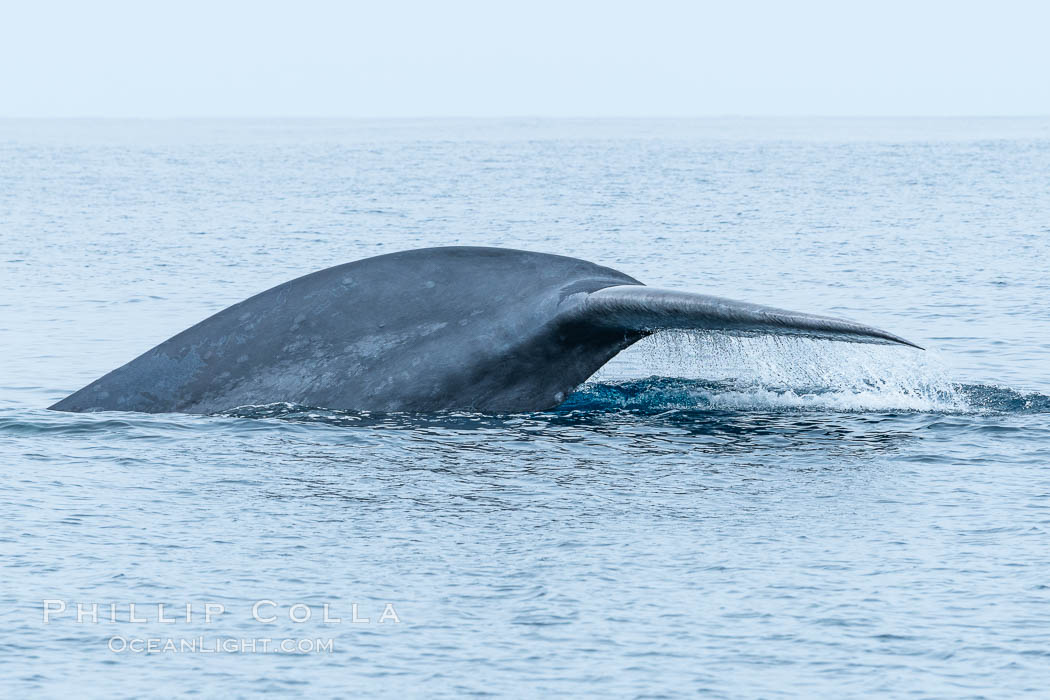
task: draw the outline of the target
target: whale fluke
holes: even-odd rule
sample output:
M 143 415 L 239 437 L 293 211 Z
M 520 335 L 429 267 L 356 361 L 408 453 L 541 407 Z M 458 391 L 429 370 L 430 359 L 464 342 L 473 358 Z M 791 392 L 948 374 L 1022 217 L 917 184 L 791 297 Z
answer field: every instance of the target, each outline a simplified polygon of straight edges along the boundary
M 572 313 L 581 320 L 586 320 L 596 325 L 646 332 L 674 329 L 710 330 L 741 334 L 793 335 L 819 339 L 864 343 L 899 344 L 924 349 L 900 337 L 879 329 L 843 319 L 802 313 L 714 296 L 634 285 L 623 285 L 605 288 L 591 293 Z
M 328 268 L 287 282 L 232 306 L 178 334 L 50 407 L 55 410 L 213 413 L 241 406 L 286 402 L 335 409 L 382 411 L 427 411 L 453 409 L 504 413 L 552 409 L 618 352 L 651 333 L 667 329 L 703 329 L 741 334 L 789 334 L 834 340 L 915 345 L 890 333 L 849 321 L 782 310 L 710 296 L 649 288 L 621 272 L 570 257 L 496 248 L 446 247 L 403 251 Z

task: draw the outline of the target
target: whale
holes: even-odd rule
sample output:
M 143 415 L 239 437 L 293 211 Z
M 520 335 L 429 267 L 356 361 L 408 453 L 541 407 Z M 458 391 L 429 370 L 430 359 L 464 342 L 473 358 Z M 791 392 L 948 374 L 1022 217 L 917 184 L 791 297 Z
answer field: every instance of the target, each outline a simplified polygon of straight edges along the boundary
M 210 414 L 241 407 L 282 403 L 354 411 L 394 412 L 473 411 L 494 414 L 551 410 L 619 352 L 648 335 L 666 330 L 699 330 L 741 335 L 792 335 L 827 340 L 921 347 L 885 331 L 845 319 L 797 312 L 693 292 L 652 288 L 617 270 L 572 257 L 504 248 L 454 246 L 401 251 L 330 267 L 273 287 L 210 316 L 52 405 L 51 410 Z

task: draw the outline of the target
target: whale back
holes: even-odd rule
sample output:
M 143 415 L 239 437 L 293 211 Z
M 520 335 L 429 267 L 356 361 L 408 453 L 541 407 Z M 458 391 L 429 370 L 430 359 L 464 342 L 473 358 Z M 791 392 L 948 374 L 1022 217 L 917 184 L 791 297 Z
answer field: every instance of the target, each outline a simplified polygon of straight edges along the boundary
M 340 409 L 388 411 L 456 408 L 495 411 L 552 407 L 616 353 L 644 334 L 620 329 L 573 330 L 553 322 L 566 301 L 609 286 L 641 284 L 625 274 L 581 260 L 555 255 L 495 248 L 447 247 L 399 252 L 328 268 L 274 287 L 207 318 L 50 407 L 57 410 L 84 411 L 106 410 L 205 413 L 281 401 Z

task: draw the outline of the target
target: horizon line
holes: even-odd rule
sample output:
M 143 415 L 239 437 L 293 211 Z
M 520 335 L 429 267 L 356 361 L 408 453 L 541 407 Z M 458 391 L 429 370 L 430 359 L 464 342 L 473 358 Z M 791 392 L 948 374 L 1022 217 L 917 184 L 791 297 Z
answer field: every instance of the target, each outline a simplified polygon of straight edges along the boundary
M 1010 114 L 825 114 L 816 113 L 798 114 L 771 114 L 725 113 L 720 114 L 671 115 L 663 114 L 637 115 L 568 115 L 546 114 L 538 115 L 518 114 L 496 115 L 311 115 L 307 114 L 291 115 L 106 115 L 0 115 L 2 121 L 34 120 L 71 121 L 106 120 L 142 121 L 205 120 L 359 120 L 363 121 L 456 120 L 624 120 L 701 120 L 730 119 L 975 119 L 1041 119 L 1050 118 L 1050 113 Z

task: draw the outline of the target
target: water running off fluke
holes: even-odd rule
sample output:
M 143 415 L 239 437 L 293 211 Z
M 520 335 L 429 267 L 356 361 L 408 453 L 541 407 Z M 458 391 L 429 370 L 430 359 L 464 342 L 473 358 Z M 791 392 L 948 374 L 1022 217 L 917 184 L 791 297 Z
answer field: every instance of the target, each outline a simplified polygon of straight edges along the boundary
M 1040 412 L 1048 410 L 1050 399 L 1039 394 L 1023 394 L 1007 388 L 954 382 L 936 353 L 900 353 L 884 346 L 824 343 L 803 338 L 781 337 L 733 337 L 722 334 L 669 331 L 652 336 L 624 352 L 595 375 L 562 406 L 562 410 L 591 410 L 618 407 L 646 412 L 675 409 L 761 411 L 803 410 L 865 412 L 902 411 L 959 413 L 980 412 Z

